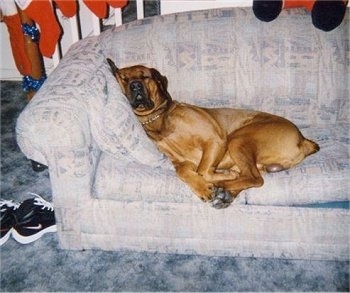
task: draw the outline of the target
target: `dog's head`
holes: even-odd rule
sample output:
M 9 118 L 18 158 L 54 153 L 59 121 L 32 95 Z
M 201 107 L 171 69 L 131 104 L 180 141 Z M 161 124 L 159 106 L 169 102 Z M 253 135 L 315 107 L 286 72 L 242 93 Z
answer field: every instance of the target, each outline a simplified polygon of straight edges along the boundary
M 166 77 L 160 74 L 158 70 L 140 65 L 132 66 L 119 69 L 111 59 L 107 59 L 113 74 L 116 78 L 124 94 L 129 101 L 134 111 L 138 115 L 147 115 L 157 109 L 172 99 L 167 91 L 168 81 Z

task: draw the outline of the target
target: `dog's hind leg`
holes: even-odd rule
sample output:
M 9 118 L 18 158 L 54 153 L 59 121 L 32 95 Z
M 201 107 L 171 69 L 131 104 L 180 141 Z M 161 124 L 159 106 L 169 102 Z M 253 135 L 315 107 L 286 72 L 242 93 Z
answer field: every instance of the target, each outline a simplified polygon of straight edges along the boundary
M 226 140 L 220 142 L 218 137 L 214 142 L 214 140 L 207 142 L 203 149 L 202 157 L 197 169 L 197 173 L 202 176 L 206 181 L 211 182 L 215 184 L 217 182 L 236 179 L 238 176 L 238 174 L 233 168 L 231 169 L 218 170 L 218 165 L 223 159 L 225 155 L 226 151 Z
M 229 141 L 229 152 L 233 162 L 237 165 L 240 171 L 238 178 L 234 180 L 224 181 L 219 183 L 218 186 L 219 186 L 230 192 L 233 197 L 236 197 L 240 191 L 253 187 L 258 187 L 262 186 L 264 182 L 262 177 L 257 167 L 256 161 L 255 146 L 252 142 L 246 140 L 246 139 L 237 138 Z

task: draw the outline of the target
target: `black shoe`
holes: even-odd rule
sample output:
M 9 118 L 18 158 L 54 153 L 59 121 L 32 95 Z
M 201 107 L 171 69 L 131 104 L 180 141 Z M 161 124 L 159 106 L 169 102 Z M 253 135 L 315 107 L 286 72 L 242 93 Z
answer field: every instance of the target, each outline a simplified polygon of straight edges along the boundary
M 41 172 L 48 168 L 47 166 L 35 161 L 31 160 L 32 168 L 35 172 Z
M 16 210 L 19 208 L 20 204 L 15 202 L 11 200 L 6 200 L 0 199 L 0 227 L 1 233 L 0 246 L 4 244 L 9 238 L 13 230 L 13 228 L 16 222 Z
M 12 237 L 17 241 L 22 244 L 27 244 L 32 242 L 38 239 L 43 235 L 49 232 L 56 232 L 57 230 L 54 213 L 53 205 L 42 198 L 38 195 L 34 194 L 36 197 L 32 199 L 25 200 L 20 206 L 17 211 L 17 222 L 13 229 L 12 233 Z

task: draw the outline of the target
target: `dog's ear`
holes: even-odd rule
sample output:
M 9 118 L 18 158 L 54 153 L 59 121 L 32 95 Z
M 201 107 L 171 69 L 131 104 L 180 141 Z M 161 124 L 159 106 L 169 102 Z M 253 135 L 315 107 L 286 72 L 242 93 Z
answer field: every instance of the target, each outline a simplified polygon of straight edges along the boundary
M 111 71 L 114 76 L 116 76 L 116 75 L 118 71 L 119 70 L 115 64 L 111 59 L 108 58 L 106 59 L 110 67 Z
M 161 75 L 159 71 L 153 68 L 149 69 L 151 70 L 152 78 L 158 82 L 161 86 L 162 92 L 164 96 L 168 101 L 172 101 L 172 99 L 169 93 L 168 92 L 168 80 L 166 76 Z
M 151 68 L 152 78 L 156 80 L 161 83 L 164 89 L 167 90 L 168 84 L 168 80 L 165 76 L 161 75 L 159 71 L 153 68 Z

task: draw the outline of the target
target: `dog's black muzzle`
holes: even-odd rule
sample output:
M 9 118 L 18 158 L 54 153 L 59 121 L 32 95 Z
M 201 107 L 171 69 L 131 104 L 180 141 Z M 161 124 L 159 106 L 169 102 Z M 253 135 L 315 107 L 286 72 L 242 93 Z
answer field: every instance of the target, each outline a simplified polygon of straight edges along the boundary
M 131 81 L 129 85 L 130 93 L 131 97 L 130 98 L 130 102 L 131 106 L 135 109 L 141 106 L 142 106 L 147 109 L 152 109 L 154 106 L 153 100 L 149 99 L 148 94 L 144 87 L 143 83 L 140 81 Z

